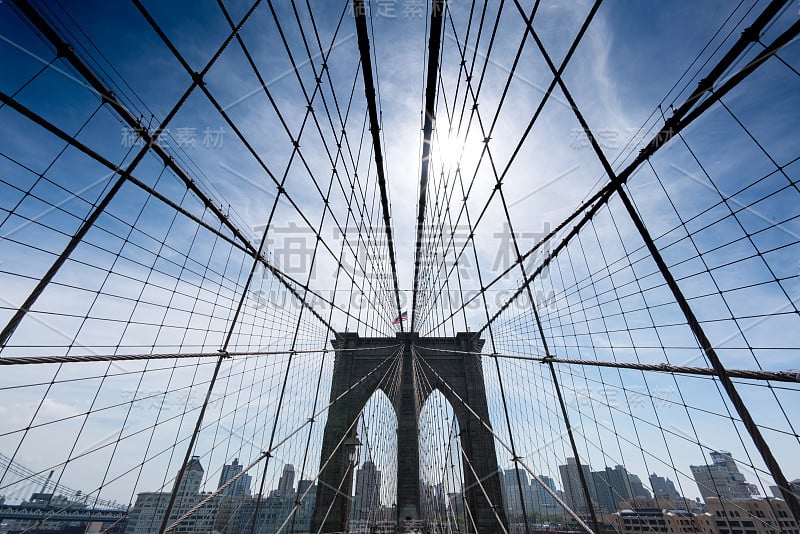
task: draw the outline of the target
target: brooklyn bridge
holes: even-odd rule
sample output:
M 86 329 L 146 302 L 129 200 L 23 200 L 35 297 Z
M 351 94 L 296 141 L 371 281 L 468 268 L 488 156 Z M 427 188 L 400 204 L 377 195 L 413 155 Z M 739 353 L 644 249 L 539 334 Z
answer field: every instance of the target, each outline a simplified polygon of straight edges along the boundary
M 543 533 L 800 534 L 800 45 L 800 8 L 794 0 L 636 2 L 629 0 L 230 0 L 186 2 L 147 0 L 2 0 L 0 9 L 0 534 Z

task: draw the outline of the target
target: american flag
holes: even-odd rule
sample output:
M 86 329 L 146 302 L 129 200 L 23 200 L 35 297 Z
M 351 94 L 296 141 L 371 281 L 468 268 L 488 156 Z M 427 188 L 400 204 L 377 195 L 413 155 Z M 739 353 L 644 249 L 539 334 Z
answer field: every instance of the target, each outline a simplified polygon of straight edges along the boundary
M 392 324 L 399 324 L 403 321 L 407 321 L 408 318 L 407 311 L 403 311 L 401 315 L 393 320 Z

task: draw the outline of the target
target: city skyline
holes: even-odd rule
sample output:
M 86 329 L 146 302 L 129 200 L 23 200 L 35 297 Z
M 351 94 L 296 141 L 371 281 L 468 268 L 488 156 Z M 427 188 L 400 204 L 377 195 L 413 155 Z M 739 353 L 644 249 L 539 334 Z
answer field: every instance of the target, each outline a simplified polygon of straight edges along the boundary
M 583 472 L 589 481 L 593 505 L 597 514 L 616 514 L 626 518 L 642 516 L 637 506 L 650 506 L 661 501 L 671 510 L 684 510 L 687 518 L 697 517 L 706 511 L 725 510 L 725 503 L 737 507 L 763 499 L 745 491 L 748 484 L 727 451 L 710 451 L 710 465 L 691 466 L 697 477 L 698 489 L 713 478 L 717 489 L 728 493 L 713 495 L 707 491 L 702 503 L 681 496 L 670 479 L 654 473 L 647 475 L 653 495 L 637 493 L 631 482 L 640 478 L 620 465 L 598 471 L 591 470 L 591 466 L 584 466 Z M 501 469 L 503 485 L 503 502 L 511 521 L 518 521 L 523 508 L 519 499 L 517 480 L 519 475 L 527 512 L 548 516 L 560 514 L 554 498 L 523 470 Z M 385 504 L 380 502 L 381 473 L 370 459 L 366 459 L 355 468 L 351 519 L 356 525 L 390 520 Z M 215 500 L 206 505 L 207 511 L 194 517 L 190 526 L 198 532 L 211 532 L 222 520 L 231 525 L 236 521 L 243 521 L 240 516 L 259 498 L 250 496 L 251 477 L 245 474 L 218 496 L 224 501 Z M 310 504 L 314 499 L 314 480 L 299 480 L 296 491 L 294 484 L 295 470 L 293 464 L 283 464 L 281 476 L 275 485 L 263 495 L 265 509 L 274 511 L 258 521 L 277 521 L 268 517 L 291 513 L 300 494 L 307 493 L 302 521 L 310 521 Z M 127 515 L 124 534 L 147 534 L 162 520 L 169 492 L 141 492 Z M 183 511 L 211 494 L 200 487 L 208 478 L 199 457 L 193 456 L 187 466 L 187 472 L 176 492 L 178 507 L 169 518 L 175 521 Z M 424 485 L 421 498 L 436 509 L 456 515 L 464 512 L 458 492 L 445 494 L 444 487 Z M 581 494 L 570 495 L 571 489 L 562 490 L 551 477 L 539 474 L 539 478 L 555 493 L 580 513 L 589 514 Z M 242 466 L 235 457 L 231 462 L 223 465 L 217 489 L 242 472 Z M 574 458 L 568 458 L 561 470 L 563 488 L 570 488 L 571 478 L 576 476 L 577 464 Z M 66 497 L 39 493 L 32 496 L 31 504 L 43 499 L 47 506 L 63 506 L 69 503 Z M 740 486 L 728 487 L 720 484 L 724 479 Z M 633 510 L 621 507 L 625 503 L 631 503 Z
M 768 492 L 762 495 L 758 493 L 758 488 L 745 480 L 746 476 L 738 471 L 738 465 L 727 450 L 708 451 L 711 464 L 695 465 L 689 466 L 696 476 L 702 476 L 702 481 L 693 481 L 698 494 L 681 496 L 669 477 L 661 476 L 654 472 L 647 475 L 649 485 L 644 485 L 637 473 L 628 472 L 624 465 L 617 464 L 614 468 L 604 466 L 606 472 L 623 469 L 630 478 L 628 482 L 632 498 L 662 498 L 666 500 L 673 500 L 677 497 L 692 500 L 709 497 L 739 498 L 772 496 L 773 490 L 768 488 Z M 287 463 L 280 466 L 281 475 L 274 483 L 274 488 L 266 488 L 265 493 L 288 494 L 295 491 L 294 477 L 295 473 L 293 464 Z M 553 478 L 546 474 L 536 473 L 543 481 L 553 483 L 552 489 L 569 494 L 565 487 L 574 487 L 576 501 L 580 503 L 579 508 L 585 506 L 578 474 L 570 474 L 570 482 L 565 486 L 563 482 L 564 471 L 560 471 L 555 479 L 561 481 L 561 486 L 556 485 Z M 230 463 L 223 464 L 216 472 L 220 473 L 218 481 L 211 491 L 218 489 L 236 475 L 242 472 L 243 467 L 239 462 L 239 458 L 233 458 Z M 232 486 L 223 492 L 224 495 L 249 495 L 252 490 L 253 477 L 245 472 Z M 381 472 L 372 460 L 365 459 L 356 465 L 356 481 L 359 472 L 368 465 L 376 474 L 377 484 L 370 483 L 366 486 L 380 488 Z M 591 471 L 591 466 L 583 464 L 585 475 L 592 485 L 599 486 L 598 482 L 608 485 L 613 485 L 610 479 L 597 481 L 598 476 L 603 471 Z M 726 484 L 712 482 L 718 470 L 731 475 L 730 481 L 740 487 L 733 489 L 729 488 L 730 482 Z M 523 479 L 523 484 L 541 486 L 530 473 L 520 469 Z M 206 492 L 215 472 L 210 472 L 198 482 Z M 30 483 L 34 486 L 56 484 L 47 477 L 41 476 Z M 92 497 L 81 490 L 71 489 L 63 496 L 69 497 L 81 495 L 86 499 Z M 516 485 L 516 479 L 510 475 L 514 470 L 500 467 L 502 479 L 508 476 Z M 566 457 L 567 463 L 558 467 L 575 466 L 575 458 Z M 307 487 L 315 481 L 304 479 L 298 481 Z M 644 493 L 636 494 L 636 485 L 640 485 Z M 15 498 L 0 493 L 0 497 L 13 500 Z M 193 457 L 193 462 L 202 462 L 201 457 Z M 356 482 L 352 491 L 356 494 L 358 483 Z M 793 483 L 799 481 L 800 477 L 792 477 Z M 64 488 L 65 484 L 61 484 L 54 489 Z M 65 494 L 63 489 L 55 493 Z M 743 493 L 751 489 L 754 493 Z M 621 486 L 617 482 L 616 489 Z M 624 493 L 617 490 L 618 495 Z M 719 495 L 713 492 L 717 489 Z

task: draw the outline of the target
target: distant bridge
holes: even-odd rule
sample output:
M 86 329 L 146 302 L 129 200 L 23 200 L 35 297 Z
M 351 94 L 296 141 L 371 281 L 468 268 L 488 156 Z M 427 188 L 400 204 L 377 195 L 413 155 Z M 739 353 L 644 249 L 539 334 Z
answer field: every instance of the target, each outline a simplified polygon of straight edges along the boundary
M 25 505 L 0 505 L 0 520 L 37 520 L 67 522 L 93 522 L 114 523 L 127 516 L 127 511 L 108 509 L 87 509 L 63 508 L 56 506 L 45 507 Z

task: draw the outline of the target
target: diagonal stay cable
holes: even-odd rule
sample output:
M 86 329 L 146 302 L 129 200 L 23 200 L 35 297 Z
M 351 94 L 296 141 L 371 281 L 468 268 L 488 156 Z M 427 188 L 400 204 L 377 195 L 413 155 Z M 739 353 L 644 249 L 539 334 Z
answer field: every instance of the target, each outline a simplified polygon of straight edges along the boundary
M 392 365 L 395 371 L 388 370 L 381 378 L 375 390 L 382 389 L 385 385 L 388 398 L 395 398 L 400 381 L 401 363 L 405 348 L 401 346 L 396 353 L 396 358 Z M 337 495 L 346 500 L 350 500 L 352 497 L 342 492 L 342 487 L 348 476 L 352 477 L 350 465 L 348 466 L 343 475 L 342 479 L 336 488 L 322 482 L 319 483 L 333 490 Z M 358 430 L 356 426 L 359 420 L 363 420 L 363 415 L 366 405 L 354 416 L 352 424 L 343 433 L 340 443 L 352 434 L 353 429 Z M 315 534 L 320 534 L 326 523 L 335 503 L 335 499 L 332 499 L 319 523 L 319 527 Z M 336 451 L 340 445 L 338 443 L 331 454 L 322 466 L 321 465 L 316 481 L 324 470 L 333 458 Z M 276 534 L 280 534 L 282 527 L 276 531 Z
M 294 296 L 332 331 L 332 327 L 318 315 L 308 302 L 303 300 L 294 285 L 301 286 L 300 282 L 295 279 L 270 262 L 263 254 L 259 254 L 249 241 L 240 233 L 231 238 L 197 216 L 135 177 L 128 171 L 128 182 L 134 185 L 201 226 L 216 236 L 224 240 L 248 255 L 253 257 L 281 282 Z M 8 106 L 98 162 L 116 173 L 123 174 L 124 170 L 109 160 L 17 101 L 12 96 L 0 91 L 0 102 Z M 309 292 L 316 298 L 349 315 L 349 312 L 309 287 Z M 227 225 L 226 220 L 220 220 Z
M 499 444 L 509 452 L 513 454 L 512 448 L 499 436 L 495 433 L 490 424 L 474 411 L 474 410 L 424 358 L 419 358 L 436 377 L 439 382 L 462 404 L 469 413 L 475 417 L 478 421 L 494 438 Z M 588 534 L 595 534 L 586 522 L 553 491 L 520 457 L 516 460 L 555 500 L 561 506 L 565 509 Z
M 264 451 L 238 473 L 229 480 L 207 496 L 165 528 L 163 532 L 170 532 L 180 525 L 184 521 L 233 484 L 264 459 L 269 457 L 279 448 L 320 415 L 324 413 L 367 380 L 389 361 L 394 365 L 389 365 L 383 376 L 386 376 L 398 360 L 399 355 L 402 351 L 402 346 L 400 349 L 380 362 L 368 373 L 354 383 L 346 390 L 314 413 L 305 421 L 273 444 L 269 450 Z
M 608 183 L 583 203 L 530 249 L 485 285 L 485 289 L 489 289 L 513 270 L 517 263 L 523 262 L 544 245 L 549 242 L 574 220 L 584 214 L 577 224 L 579 229 L 612 197 L 614 186 Z M 703 91 L 699 95 L 695 92 L 687 100 L 653 137 L 636 159 L 617 175 L 621 181 L 625 182 L 642 163 L 682 129 L 699 116 L 698 107 L 690 113 L 691 105 L 697 102 Z M 767 24 L 787 1 L 774 0 L 744 32 L 739 39 L 701 82 L 700 86 L 710 89 L 716 81 L 744 50 L 746 45 L 756 38 Z M 787 37 L 777 39 L 757 60 L 752 62 L 738 74 L 727 80 L 724 85 L 726 93 L 760 64 L 788 42 Z M 489 322 L 493 322 L 507 306 L 522 294 L 525 288 L 520 288 L 492 318 Z M 722 87 L 701 103 L 700 113 L 718 99 L 717 93 L 722 90 Z M 468 298 L 452 315 L 459 312 L 482 294 L 483 290 Z M 576 232 L 569 232 L 556 248 L 562 248 L 561 244 L 570 240 Z M 558 252 L 552 249 L 547 257 L 553 256 Z M 678 120 L 683 113 L 688 113 L 683 120 Z M 521 16 L 527 18 L 520 9 Z
M 410 331 L 414 332 L 417 305 L 423 235 L 425 220 L 428 181 L 433 125 L 435 119 L 436 91 L 438 80 L 439 52 L 441 47 L 444 6 L 443 0 L 434 0 L 431 9 L 430 30 L 428 46 L 428 55 L 423 134 L 423 140 L 421 160 L 421 174 L 420 178 L 415 255 L 415 261 L 412 297 L 412 314 Z
M 520 296 L 525 289 L 580 230 L 612 197 L 618 186 L 626 182 L 643 163 L 671 139 L 695 120 L 724 94 L 740 83 L 800 32 L 800 22 L 796 22 L 774 41 L 751 62 L 726 81 L 696 108 L 683 117 L 673 114 L 640 152 L 637 158 L 616 175 L 616 180 L 611 181 L 580 205 L 576 210 L 525 253 L 519 261 L 523 261 L 563 230 L 573 221 L 578 220 L 555 246 L 551 248 L 538 267 L 477 333 L 482 332 L 501 315 L 503 311 Z M 749 30 L 739 39 L 750 40 Z M 512 265 L 498 279 L 511 271 Z M 769 21 L 763 21 L 764 26 Z
M 255 253 L 255 247 L 243 233 L 217 205 L 210 199 L 157 141 L 166 124 L 172 119 L 193 90 L 202 84 L 202 78 L 210 69 L 226 46 L 234 37 L 258 4 L 257 1 L 227 37 L 216 53 L 200 73 L 194 73 L 192 83 L 155 132 L 151 135 L 140 122 L 120 101 L 76 53 L 74 49 L 58 35 L 56 31 L 33 7 L 27 0 L 15 0 L 17 7 L 37 29 L 55 48 L 59 54 L 69 62 L 101 97 L 104 103 L 108 103 L 121 118 L 143 138 L 145 145 L 134 160 L 86 220 L 81 228 L 74 236 L 61 255 L 42 279 L 0 334 L 0 345 L 5 344 L 69 255 L 130 176 L 136 166 L 144 157 L 148 151 L 152 151 L 183 181 L 186 186 L 248 249 L 251 253 Z M 289 290 L 299 298 L 299 294 L 277 273 L 273 273 L 280 278 Z M 333 331 L 315 310 L 309 310 Z
M 370 43 L 366 20 L 366 7 L 363 0 L 353 0 L 353 4 L 360 56 L 366 97 L 373 145 L 373 150 L 380 193 L 390 264 L 392 272 L 397 313 L 397 318 L 401 316 L 401 310 L 394 244 L 392 233 L 391 217 L 384 169 L 384 165 L 376 100 L 376 95 L 370 51 Z M 399 326 L 403 332 L 402 319 Z
M 391 363 L 383 376 L 387 376 L 392 368 L 399 360 L 399 355 L 403 353 L 401 348 L 377 364 L 370 372 L 366 374 L 330 402 L 315 412 L 304 422 L 279 440 L 268 450 L 264 451 L 238 473 L 225 483 L 207 496 L 167 527 L 163 532 L 170 532 L 178 526 L 185 520 L 190 517 L 218 495 L 231 486 L 251 469 L 264 459 L 269 457 L 280 447 L 320 415 L 324 413 L 367 380 L 389 361 Z M 335 447 L 339 448 L 344 441 L 346 433 Z M 352 426 L 358 421 L 356 416 Z
M 779 487 L 794 517 L 800 520 L 800 503 L 788 487 L 787 479 L 738 392 L 727 373 L 704 329 L 700 323 L 647 229 L 623 187 L 624 181 L 616 175 L 561 77 L 557 76 L 555 67 L 539 37 L 532 27 L 530 20 L 525 19 L 527 26 L 550 69 L 556 77 L 562 90 L 606 172 L 613 189 L 624 205 L 631 219 L 668 286 L 676 303 L 681 309 L 692 332 L 705 356 L 718 373 L 720 381 L 744 424 L 761 456 Z M 698 117 L 724 94 L 742 80 L 773 54 L 791 41 L 800 31 L 800 20 L 789 28 L 758 56 L 715 91 L 711 88 L 712 95 L 691 112 L 691 117 Z M 649 146 L 660 147 L 674 136 L 670 122 L 674 119 L 682 123 L 690 118 L 682 119 L 677 111 L 665 125 L 664 140 L 658 138 L 641 152 L 634 162 L 647 160 Z M 519 11 L 525 17 L 518 0 L 514 0 Z
M 279 178 L 268 165 L 263 155 L 258 152 L 252 142 L 214 95 L 206 84 L 200 83 L 198 87 L 221 117 L 228 125 L 248 152 L 259 166 L 275 184 L 278 190 L 292 206 L 305 224 L 313 230 L 314 226 L 308 215 L 300 206 L 297 200 L 290 196 L 283 186 Z M 179 50 L 140 0 L 131 0 L 138 10 L 161 40 L 179 62 L 188 75 L 194 79 L 198 77 Z M 307 104 L 309 112 L 306 116 L 312 120 L 317 129 L 321 128 L 313 110 L 312 102 L 316 95 L 320 93 L 321 79 L 317 82 L 310 98 L 300 79 L 296 68 L 292 70 L 298 79 L 302 93 Z M 267 0 L 270 12 L 289 56 L 290 61 L 294 62 L 285 39 L 285 35 L 271 1 Z M 336 256 L 330 245 L 316 230 L 314 235 L 323 247 L 335 258 Z M 310 179 L 316 190 L 325 201 L 325 196 L 314 174 L 306 167 Z M 292 138 L 292 144 L 299 150 L 299 140 Z M 344 232 L 335 216 L 334 217 L 338 230 Z M 345 274 L 353 278 L 355 276 L 345 270 Z M 260 0 L 256 0 L 255 5 L 260 4 Z M 314 312 L 318 319 L 322 320 L 318 314 Z
M 481 132 L 480 136 L 484 139 L 483 147 L 468 187 L 463 196 L 468 197 L 476 182 L 479 168 L 487 154 L 497 184 L 484 203 L 474 223 L 470 223 L 473 232 L 488 213 L 491 201 L 498 192 L 502 195 L 501 187 L 505 178 L 548 101 L 552 96 L 557 81 L 555 77 L 550 83 L 508 160 L 499 172 L 495 165 L 488 142 L 491 139 L 511 83 L 515 75 L 527 37 L 525 33 L 518 47 L 512 67 L 509 71 L 502 94 L 488 130 L 484 125 L 478 106 L 481 82 L 474 88 L 469 75 L 466 83 L 464 101 L 469 95 L 474 104 L 466 128 L 468 134 L 476 117 Z M 596 0 L 583 22 L 561 63 L 558 72 L 563 73 L 582 40 L 601 4 L 602 0 Z M 456 245 L 454 241 L 456 229 L 464 214 L 469 219 L 466 201 L 461 206 L 450 234 L 446 249 L 453 247 L 454 254 Z M 462 69 L 466 69 L 464 65 L 468 46 L 465 40 L 463 49 L 455 31 L 455 27 L 451 16 L 450 20 L 454 35 L 453 39 L 457 47 L 462 63 Z M 520 254 L 517 254 L 517 261 L 487 285 L 482 287 L 481 291 L 469 300 L 468 303 L 482 295 L 487 289 L 511 270 L 517 262 L 521 264 Z M 460 247 L 453 264 L 448 270 L 447 277 L 449 278 L 468 246 L 468 240 Z M 433 299 L 438 299 L 441 294 L 441 287 Z M 484 62 L 488 63 L 490 58 L 487 51 Z M 459 131 L 463 120 L 463 111 L 459 123 Z M 531 15 L 535 12 L 535 5 Z M 445 266 L 443 261 L 441 268 Z
M 338 129 L 333 120 L 322 87 L 323 78 L 315 64 L 315 57 L 311 53 L 310 49 L 306 46 L 308 57 L 307 62 L 310 66 L 314 74 L 315 84 L 311 96 L 308 92 L 299 73 L 300 64 L 295 60 L 278 16 L 274 9 L 269 8 L 280 35 L 287 55 L 291 63 L 306 104 L 306 110 L 300 131 L 295 134 L 290 129 L 284 116 L 286 112 L 281 110 L 270 90 L 245 43 L 241 36 L 237 35 L 237 41 L 249 64 L 272 108 L 293 145 L 292 157 L 297 156 L 303 167 L 309 174 L 325 205 L 325 210 L 330 212 L 337 229 L 344 233 L 346 227 L 342 227 L 334 212 L 330 210 L 330 187 L 326 193 L 321 189 L 310 166 L 309 162 L 300 149 L 300 139 L 309 118 L 319 134 L 328 161 L 332 168 L 332 178 L 335 178 L 343 194 L 346 194 L 346 189 L 341 181 L 341 174 L 337 169 L 340 163 L 346 167 L 343 152 L 343 144 L 347 147 L 346 151 L 353 165 L 353 155 L 349 142 L 342 143 L 342 139 L 346 136 L 345 124 L 340 113 L 338 116 L 343 138 L 335 138 L 336 152 L 335 157 L 331 155 L 329 143 L 323 134 L 322 125 L 318 120 L 315 111 L 314 101 L 318 96 L 321 100 L 327 121 L 332 133 Z M 327 65 L 334 48 L 350 39 L 337 40 L 338 35 L 346 9 L 343 9 L 329 46 L 324 50 L 318 39 L 319 51 L 316 56 L 322 60 L 321 70 L 327 74 L 332 96 L 336 101 L 336 94 L 335 87 L 331 79 Z M 279 184 L 277 198 L 285 195 L 290 203 L 295 205 L 284 187 L 287 176 L 285 172 Z M 233 22 L 222 1 L 217 1 L 230 27 L 233 28 Z M 303 42 L 308 43 L 293 2 L 293 8 Z M 345 167 L 345 174 L 352 188 L 357 180 L 357 172 L 352 175 Z M 269 229 L 275 209 L 274 205 L 264 232 Z M 366 271 L 366 266 L 361 266 L 358 256 L 354 254 L 356 266 Z M 335 261 L 337 256 L 325 245 Z M 367 279 L 371 289 L 374 289 L 371 280 Z M 320 231 L 314 230 L 317 237 L 321 236 Z M 375 258 L 370 255 L 369 259 L 374 263 Z M 343 242 L 350 246 L 348 239 Z M 309 10 L 309 15 L 313 18 L 313 13 Z M 352 103 L 352 92 L 349 99 Z M 341 259 L 337 263 L 342 266 Z M 223 115 L 227 121 L 227 115 Z

